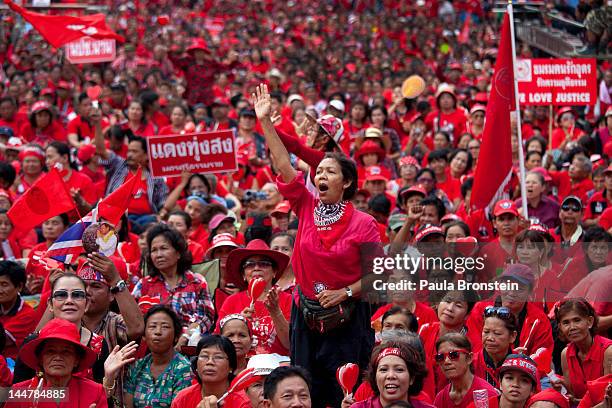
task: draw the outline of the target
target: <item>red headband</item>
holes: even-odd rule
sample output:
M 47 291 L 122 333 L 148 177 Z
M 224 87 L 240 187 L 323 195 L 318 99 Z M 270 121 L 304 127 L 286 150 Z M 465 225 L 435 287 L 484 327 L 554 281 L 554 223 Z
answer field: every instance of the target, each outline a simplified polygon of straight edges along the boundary
M 403 359 L 402 355 L 402 351 L 398 348 L 386 348 L 381 351 L 376 359 L 376 364 L 377 366 L 381 359 L 387 356 L 394 355 L 392 356 L 397 356 Z
M 44 162 L 45 158 L 44 153 L 39 149 L 35 147 L 27 147 L 19 153 L 19 160 L 22 161 L 27 157 L 35 157 L 38 159 L 42 162 Z

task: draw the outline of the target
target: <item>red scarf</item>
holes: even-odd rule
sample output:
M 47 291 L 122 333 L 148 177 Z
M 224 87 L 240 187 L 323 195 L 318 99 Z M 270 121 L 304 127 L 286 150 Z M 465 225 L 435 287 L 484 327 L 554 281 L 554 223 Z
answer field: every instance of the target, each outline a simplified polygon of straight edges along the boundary
M 334 223 L 330 225 L 326 226 L 316 226 L 319 237 L 321 240 L 324 247 L 329 250 L 338 239 L 343 235 L 347 228 L 353 215 L 354 208 L 350 200 L 346 205 L 344 212 L 340 219 Z

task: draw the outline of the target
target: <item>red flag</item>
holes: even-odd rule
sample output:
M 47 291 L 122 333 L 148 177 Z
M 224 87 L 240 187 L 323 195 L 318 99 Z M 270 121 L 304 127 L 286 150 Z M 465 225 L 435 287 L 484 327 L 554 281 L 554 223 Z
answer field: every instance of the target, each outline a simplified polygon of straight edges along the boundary
M 514 79 L 509 14 L 505 13 L 501 33 L 498 56 L 492 81 L 489 102 L 487 106 L 480 154 L 474 177 L 474 183 L 470 201 L 472 209 L 482 209 L 500 197 L 511 176 L 512 172 L 511 132 L 510 113 L 515 107 L 514 89 Z
M 470 29 L 471 17 L 471 13 L 468 13 L 466 17 L 461 31 L 457 39 L 460 44 L 465 44 L 469 42 Z
M 66 186 L 57 169 L 53 168 L 50 172 L 43 176 L 33 184 L 31 188 L 17 200 L 9 210 L 7 214 L 11 220 L 16 229 L 23 231 L 28 231 L 51 217 L 73 210 L 76 206 Z
M 108 28 L 105 21 L 105 15 L 101 13 L 79 17 L 66 15 L 46 15 L 29 11 L 21 7 L 9 0 L 4 1 L 11 9 L 19 14 L 33 26 L 53 47 L 59 48 L 68 43 L 87 36 L 97 39 L 114 39 L 124 43 L 125 39 Z
M 118 222 L 127 209 L 131 200 L 136 186 L 141 176 L 141 169 L 139 168 L 136 174 L 130 179 L 124 182 L 121 186 L 99 202 L 97 206 L 98 215 L 98 219 L 105 219 L 115 226 Z

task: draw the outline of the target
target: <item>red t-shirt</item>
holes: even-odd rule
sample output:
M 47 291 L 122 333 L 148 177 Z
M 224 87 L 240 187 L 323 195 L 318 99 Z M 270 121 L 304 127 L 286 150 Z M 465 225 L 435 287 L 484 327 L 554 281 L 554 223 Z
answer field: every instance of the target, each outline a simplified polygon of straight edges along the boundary
M 171 405 L 171 408 L 197 408 L 202 400 L 202 391 L 200 383 L 193 385 L 178 392 Z M 223 408 L 236 408 L 251 407 L 250 400 L 249 400 L 244 391 L 230 393 L 223 401 Z
M 18 135 L 21 129 L 25 124 L 29 122 L 28 117 L 25 113 L 21 112 L 17 112 L 11 121 L 7 121 L 3 119 L 0 119 L 0 127 L 10 127 L 13 131 L 15 135 Z
M 80 172 L 73 170 L 70 177 L 66 182 L 66 185 L 69 191 L 73 188 L 79 189 L 81 196 L 90 204 L 95 203 L 97 199 L 96 190 L 91 178 Z
M 438 393 L 434 401 L 433 405 L 437 407 L 454 408 L 467 408 L 474 400 L 473 392 L 476 390 L 486 389 L 489 397 L 498 397 L 498 391 L 486 381 L 478 376 L 474 376 L 471 387 L 469 389 L 462 400 L 457 404 L 454 403 L 450 397 L 450 389 L 451 385 L 449 384 L 442 390 Z
M 277 353 L 281 355 L 289 355 L 289 350 L 281 344 L 268 309 L 265 306 L 263 301 L 257 300 L 254 304 L 255 312 L 253 319 L 253 340 L 255 352 L 257 354 Z M 245 308 L 250 306 L 251 300 L 246 290 L 232 295 L 227 298 L 218 314 L 219 314 L 216 331 L 220 331 L 218 322 L 224 317 L 230 314 L 237 313 L 241 313 Z M 292 296 L 284 292 L 279 292 L 279 306 L 285 318 L 290 321 Z
M 445 128 L 450 130 L 452 127 L 453 145 L 456 144 L 461 134 L 465 133 L 467 128 L 467 117 L 465 112 L 462 108 L 458 108 L 448 115 L 437 110 L 430 113 L 426 116 L 425 122 L 429 129 L 440 130 Z
M 149 203 L 148 194 L 148 189 L 147 182 L 141 178 L 137 183 L 137 187 L 132 199 L 129 204 L 128 208 L 128 212 L 132 214 L 151 214 L 152 210 Z M 129 179 L 135 176 L 131 175 Z
M 3 356 L 15 359 L 17 357 L 18 351 L 25 338 L 34 331 L 39 320 L 36 316 L 34 309 L 19 297 L 14 306 L 5 314 L 0 315 L 0 322 L 3 325 L 7 339 L 11 341 L 4 347 Z
M 430 306 L 423 302 L 415 301 L 415 307 L 414 314 L 417 319 L 419 329 L 426 324 L 430 324 L 438 322 L 438 318 L 436 313 Z M 379 308 L 372 316 L 371 321 L 371 325 L 375 332 L 380 332 L 382 329 L 382 316 L 395 305 L 390 303 Z
M 80 114 L 73 119 L 68 122 L 67 127 L 67 134 L 77 134 L 79 141 L 84 141 L 88 143 L 94 138 L 94 127 L 90 125 L 87 121 L 83 119 Z M 101 124 L 102 129 L 108 127 L 109 123 L 104 117 Z
M 188 239 L 188 248 L 189 252 L 192 254 L 192 262 L 193 264 L 197 264 L 203 262 L 205 252 L 202 246 L 197 242 Z

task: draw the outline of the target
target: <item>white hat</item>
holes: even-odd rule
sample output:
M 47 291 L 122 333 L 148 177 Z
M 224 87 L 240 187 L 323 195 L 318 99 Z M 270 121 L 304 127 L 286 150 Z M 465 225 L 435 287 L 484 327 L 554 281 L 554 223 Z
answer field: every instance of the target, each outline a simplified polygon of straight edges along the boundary
M 290 94 L 287 100 L 287 104 L 290 105 L 291 105 L 292 102 L 297 101 L 302 101 L 303 103 L 303 97 L 297 94 L 292 94 L 291 96 Z
M 329 102 L 329 106 L 330 106 L 341 112 L 344 112 L 345 110 L 345 105 L 342 101 L 338 100 L 333 100 Z
M 286 356 L 279 355 L 279 354 L 274 353 L 272 354 L 257 354 L 250 358 L 247 365 L 247 369 L 250 368 L 254 368 L 253 375 L 265 376 L 271 373 L 275 369 L 282 365 L 290 364 L 290 358 Z

